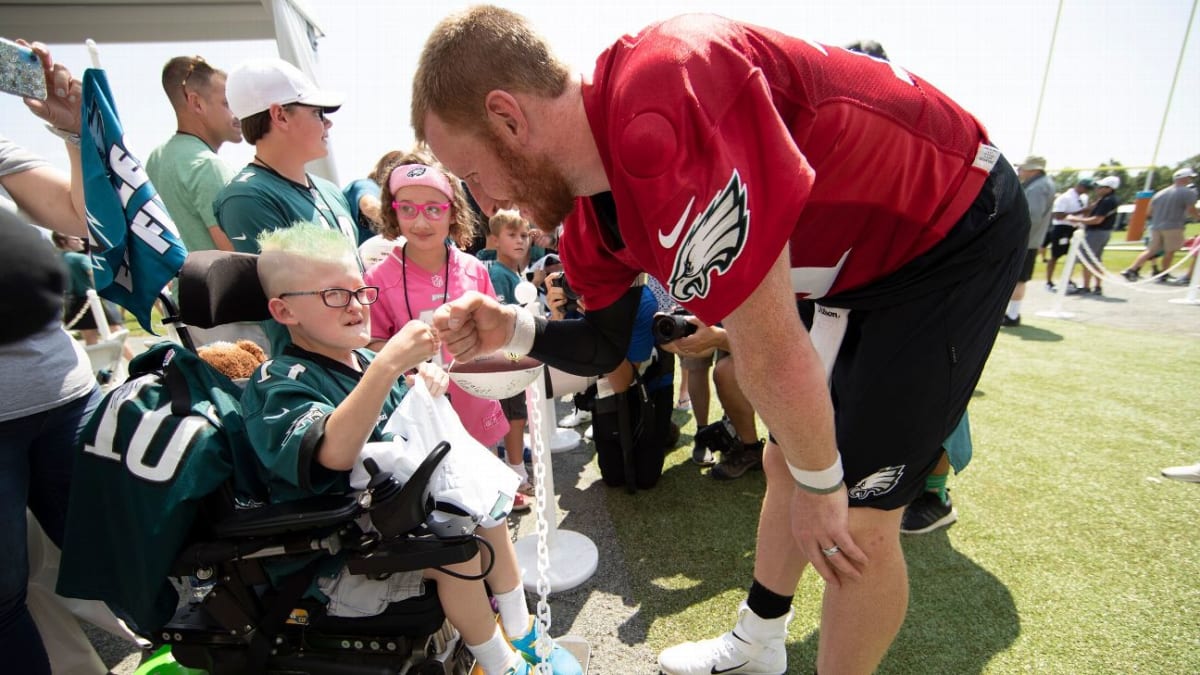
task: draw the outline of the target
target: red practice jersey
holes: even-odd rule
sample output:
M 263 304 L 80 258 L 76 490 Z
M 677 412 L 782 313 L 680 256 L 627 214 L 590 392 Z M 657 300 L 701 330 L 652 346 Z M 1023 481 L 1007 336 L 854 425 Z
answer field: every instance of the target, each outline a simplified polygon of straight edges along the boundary
M 608 176 L 616 210 L 619 239 L 601 225 L 589 199 L 581 199 L 564 228 L 561 250 L 567 270 L 582 270 L 569 279 L 589 307 L 602 308 L 616 300 L 642 270 L 658 278 L 677 300 L 708 324 L 719 322 L 749 296 L 788 242 L 797 297 L 819 298 L 866 285 L 891 273 L 941 240 L 972 203 L 1000 154 L 987 144 L 986 131 L 972 116 L 926 82 L 887 61 L 713 16 L 687 15 L 658 24 L 618 41 L 598 58 L 592 82 L 583 87 L 584 107 Z

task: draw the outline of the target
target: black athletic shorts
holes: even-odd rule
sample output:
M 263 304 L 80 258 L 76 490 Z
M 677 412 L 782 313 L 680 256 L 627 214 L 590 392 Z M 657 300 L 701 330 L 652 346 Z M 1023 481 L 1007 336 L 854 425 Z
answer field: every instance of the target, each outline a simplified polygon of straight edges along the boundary
M 1057 259 L 1066 255 L 1075 229 L 1074 225 L 1052 224 L 1048 235 L 1051 258 Z
M 1025 258 L 1018 279 L 1021 282 L 1027 282 L 1031 280 L 1033 276 L 1033 272 L 1038 258 L 1038 249 L 1027 249 Z
M 500 402 L 501 407 L 507 421 L 524 420 L 528 419 L 525 391 L 522 392 L 509 398 L 501 399 Z
M 836 438 L 843 462 L 851 506 L 893 509 L 907 505 L 923 490 L 925 479 L 937 463 L 943 443 L 963 416 L 999 330 L 999 323 L 1025 258 L 1030 223 L 1024 194 L 1009 163 L 1001 158 L 974 203 L 943 241 L 893 274 L 870 285 L 820 300 L 821 306 L 850 309 L 846 334 L 832 370 L 830 388 L 835 411 Z M 806 326 L 811 325 L 813 301 L 797 302 Z

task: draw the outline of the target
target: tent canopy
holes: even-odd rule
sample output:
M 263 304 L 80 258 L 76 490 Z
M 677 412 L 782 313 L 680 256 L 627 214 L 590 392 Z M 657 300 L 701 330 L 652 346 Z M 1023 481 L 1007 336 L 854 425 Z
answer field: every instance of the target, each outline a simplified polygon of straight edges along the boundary
M 7 37 L 34 36 L 47 43 L 78 43 L 88 38 L 103 42 L 185 42 L 209 40 L 276 39 L 275 26 L 271 13 L 261 0 L 125 0 L 118 2 L 107 0 L 0 0 L 0 28 Z
M 101 43 L 171 42 L 256 39 L 275 40 L 281 58 L 294 64 L 316 82 L 320 82 L 316 53 L 316 40 L 324 35 L 314 17 L 301 0 L 0 0 L 0 32 L 11 38 L 29 36 L 48 44 L 80 43 L 89 38 Z M 309 164 L 309 171 L 338 182 L 331 152 L 329 156 Z

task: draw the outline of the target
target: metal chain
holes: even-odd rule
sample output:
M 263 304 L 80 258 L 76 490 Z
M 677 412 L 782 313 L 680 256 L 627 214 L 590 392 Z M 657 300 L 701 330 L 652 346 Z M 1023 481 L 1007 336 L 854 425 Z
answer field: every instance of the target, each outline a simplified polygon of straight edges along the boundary
M 68 322 L 64 322 L 64 329 L 69 331 L 73 329 L 76 324 L 81 320 L 84 315 L 91 311 L 90 303 L 85 298 L 85 302 L 74 317 Z M 106 316 L 104 320 L 108 320 Z
M 538 596 L 535 618 L 536 653 L 539 662 L 535 668 L 539 675 L 553 675 L 549 659 L 551 649 L 550 630 L 552 620 L 548 597 L 550 590 L 549 573 L 550 565 L 548 545 L 549 526 L 544 509 L 545 499 L 552 505 L 555 496 L 544 491 L 546 472 L 543 456 L 548 450 L 543 443 L 542 425 L 548 422 L 544 419 L 543 412 L 545 366 L 538 380 L 527 389 L 527 401 L 531 424 L 530 437 L 532 448 L 534 489 L 538 502 L 535 506 L 537 573 L 536 591 Z

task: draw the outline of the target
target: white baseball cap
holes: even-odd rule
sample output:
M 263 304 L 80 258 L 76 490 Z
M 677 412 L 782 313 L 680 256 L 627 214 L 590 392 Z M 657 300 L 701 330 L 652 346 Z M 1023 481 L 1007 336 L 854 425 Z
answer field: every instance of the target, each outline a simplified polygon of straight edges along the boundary
M 1096 185 L 1099 187 L 1106 187 L 1114 191 L 1120 187 L 1120 178 L 1116 176 L 1107 176 L 1096 181 Z
M 1192 178 L 1197 176 L 1196 172 L 1192 168 L 1188 167 L 1184 167 L 1174 172 L 1173 176 L 1173 180 L 1178 180 L 1184 178 Z
M 241 120 L 269 109 L 271 105 L 299 104 L 321 108 L 328 112 L 333 112 L 341 106 L 344 100 L 344 94 L 320 90 L 306 75 L 292 64 L 277 58 L 250 59 L 240 64 L 229 73 L 226 82 L 226 93 L 231 111 Z

